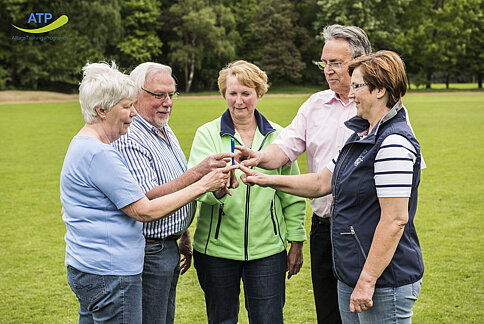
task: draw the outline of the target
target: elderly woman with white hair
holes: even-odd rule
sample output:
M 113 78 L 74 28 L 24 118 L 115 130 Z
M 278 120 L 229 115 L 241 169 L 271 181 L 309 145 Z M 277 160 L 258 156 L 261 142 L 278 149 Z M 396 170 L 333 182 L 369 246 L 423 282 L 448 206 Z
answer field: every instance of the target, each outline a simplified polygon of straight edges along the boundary
M 179 191 L 156 199 L 150 200 L 145 196 L 129 172 L 122 157 L 110 144 L 128 131 L 133 116 L 137 114 L 133 104 L 138 91 L 130 77 L 120 72 L 114 64 L 94 63 L 83 67 L 84 76 L 79 89 L 79 95 L 82 114 L 86 123 L 72 140 L 66 154 L 60 178 L 60 197 L 64 209 L 63 218 L 67 231 L 65 236 L 67 276 L 68 282 L 80 302 L 79 323 L 142 323 L 142 293 L 141 276 L 145 242 L 142 232 L 142 223 L 166 217 L 182 206 L 204 193 L 225 187 L 232 166 L 212 172 L 193 184 Z

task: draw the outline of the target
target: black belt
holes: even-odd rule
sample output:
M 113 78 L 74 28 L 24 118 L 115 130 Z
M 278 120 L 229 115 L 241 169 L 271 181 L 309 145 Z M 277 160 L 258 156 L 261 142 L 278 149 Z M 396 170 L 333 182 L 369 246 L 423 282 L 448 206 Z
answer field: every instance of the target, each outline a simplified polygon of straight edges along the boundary
M 151 243 L 164 241 L 177 240 L 182 236 L 179 234 L 173 234 L 175 235 L 171 235 L 164 238 L 145 238 L 146 242 Z
M 324 215 L 327 217 L 321 217 L 314 213 L 313 214 L 313 221 L 317 222 L 319 224 L 330 224 L 330 219 L 329 214 Z

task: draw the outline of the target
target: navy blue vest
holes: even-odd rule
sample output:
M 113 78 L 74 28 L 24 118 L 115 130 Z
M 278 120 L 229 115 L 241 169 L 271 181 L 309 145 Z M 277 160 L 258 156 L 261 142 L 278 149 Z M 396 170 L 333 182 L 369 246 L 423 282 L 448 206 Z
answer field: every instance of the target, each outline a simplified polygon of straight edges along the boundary
M 420 146 L 407 123 L 405 110 L 397 104 L 390 111 L 372 130 L 370 134 L 361 140 L 357 134 L 369 128 L 369 123 L 361 117 L 354 117 L 346 122 L 346 127 L 356 131 L 348 140 L 340 153 L 334 169 L 332 181 L 333 201 L 331 216 L 331 233 L 333 252 L 333 269 L 337 278 L 352 287 L 356 285 L 371 246 L 375 229 L 380 219 L 381 211 L 376 191 L 374 177 L 374 162 L 382 142 L 388 136 L 392 134 L 400 134 L 409 140 L 417 150 L 417 158 L 413 171 L 413 179 L 408 208 L 409 218 L 393 258 L 376 283 L 376 287 L 397 287 L 415 282 L 423 276 L 423 261 L 420 247 L 414 224 L 414 218 L 416 212 L 421 163 Z

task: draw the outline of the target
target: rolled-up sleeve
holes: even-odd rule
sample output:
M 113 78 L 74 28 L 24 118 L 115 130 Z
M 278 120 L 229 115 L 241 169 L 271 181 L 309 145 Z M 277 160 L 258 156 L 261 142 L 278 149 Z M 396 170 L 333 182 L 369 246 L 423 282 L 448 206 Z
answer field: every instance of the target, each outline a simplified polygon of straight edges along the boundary
M 294 163 L 300 155 L 306 151 L 306 140 L 307 122 L 306 111 L 307 101 L 301 107 L 296 115 L 292 121 L 291 124 L 282 130 L 272 144 L 278 145 L 281 150 L 286 154 L 289 159 L 288 165 Z

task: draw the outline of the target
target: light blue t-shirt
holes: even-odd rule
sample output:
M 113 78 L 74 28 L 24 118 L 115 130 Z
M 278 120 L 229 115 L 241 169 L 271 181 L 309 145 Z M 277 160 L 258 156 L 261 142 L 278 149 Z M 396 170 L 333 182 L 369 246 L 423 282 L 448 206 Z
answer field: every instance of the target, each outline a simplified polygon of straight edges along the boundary
M 123 159 L 111 145 L 105 144 L 95 138 L 82 136 L 75 136 L 71 142 L 65 158 L 60 178 L 60 196 L 64 211 L 63 220 L 66 225 L 67 232 L 65 236 L 66 246 L 66 253 L 65 264 L 84 272 L 102 275 L 134 275 L 142 272 L 143 266 L 145 240 L 142 233 L 142 223 L 137 221 L 123 213 L 120 209 L 144 197 L 143 193 L 128 170 Z

